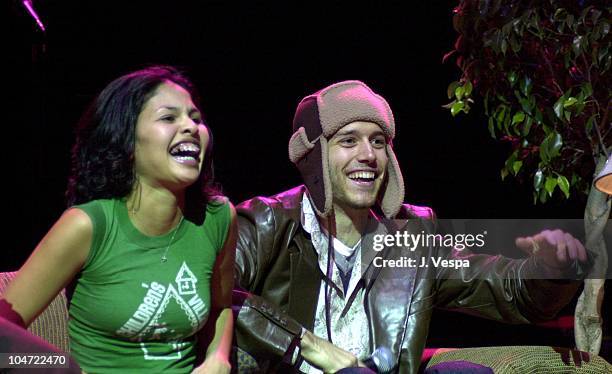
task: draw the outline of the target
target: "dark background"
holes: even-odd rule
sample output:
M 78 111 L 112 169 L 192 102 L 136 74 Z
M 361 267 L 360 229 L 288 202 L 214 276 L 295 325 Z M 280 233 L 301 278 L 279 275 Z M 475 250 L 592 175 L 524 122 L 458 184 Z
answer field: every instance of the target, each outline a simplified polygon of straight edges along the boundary
M 170 64 L 185 68 L 200 90 L 203 110 L 214 135 L 216 176 L 234 204 L 256 195 L 269 195 L 299 184 L 298 173 L 288 160 L 287 147 L 293 113 L 300 98 L 334 82 L 347 79 L 361 79 L 388 100 L 394 111 L 398 133 L 394 146 L 406 181 L 406 201 L 432 207 L 443 218 L 582 218 L 585 199 L 579 195 L 568 201 L 558 197 L 546 205 L 533 206 L 529 182 L 522 185 L 513 180 L 501 181 L 499 171 L 507 155 L 508 146 L 490 138 L 478 104 L 470 115 L 453 119 L 441 106 L 447 103 L 446 86 L 460 74 L 452 61 L 442 65 L 442 56 L 452 48 L 456 35 L 452 27 L 452 9 L 456 1 L 388 2 L 361 4 L 354 2 L 288 2 L 282 4 L 260 1 L 240 2 L 218 1 L 75 1 L 47 0 L 34 3 L 48 31 L 44 34 L 38 31 L 19 1 L 10 1 L 10 18 L 4 75 L 9 81 L 4 87 L 5 129 L 4 133 L 5 239 L 0 271 L 17 269 L 63 211 L 73 127 L 85 107 L 104 86 L 117 76 L 153 63 Z M 441 335 L 461 335 L 460 341 L 471 342 L 464 334 L 452 330 L 463 321 L 454 315 L 440 317 Z

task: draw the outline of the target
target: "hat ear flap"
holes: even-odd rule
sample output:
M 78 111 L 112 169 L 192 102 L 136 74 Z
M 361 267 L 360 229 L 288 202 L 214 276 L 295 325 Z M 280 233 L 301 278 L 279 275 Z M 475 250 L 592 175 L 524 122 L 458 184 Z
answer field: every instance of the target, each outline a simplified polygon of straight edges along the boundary
M 322 167 L 322 171 L 323 181 L 325 186 L 324 190 L 325 196 L 325 200 L 323 210 L 318 213 L 324 216 L 328 216 L 331 214 L 333 205 L 333 189 L 331 181 L 331 172 L 329 167 L 328 150 L 328 140 L 322 137 L 321 142 Z
M 304 156 L 295 163 L 308 190 L 315 211 L 320 215 L 326 216 L 331 213 L 332 203 L 332 196 L 331 185 L 328 162 L 328 153 L 327 140 L 321 136 L 318 142 L 314 143 L 313 148 L 307 152 Z
M 384 188 L 384 194 L 381 203 L 381 209 L 386 218 L 391 219 L 397 215 L 401 208 L 403 203 L 405 191 L 403 177 L 396 157 L 393 151 L 391 144 L 387 144 L 386 149 L 388 157 L 387 172 L 388 173 L 386 186 Z
M 289 142 L 289 157 L 292 162 L 296 163 L 315 147 L 315 144 L 318 138 L 311 142 L 308 139 L 304 128 L 300 127 L 292 136 Z

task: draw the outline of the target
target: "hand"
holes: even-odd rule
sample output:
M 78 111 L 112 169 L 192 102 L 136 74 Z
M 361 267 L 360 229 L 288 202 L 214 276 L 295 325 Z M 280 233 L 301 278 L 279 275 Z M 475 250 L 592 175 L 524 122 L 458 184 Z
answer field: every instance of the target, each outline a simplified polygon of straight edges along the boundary
M 213 354 L 206 358 L 204 362 L 193 370 L 191 374 L 207 374 L 211 373 L 218 374 L 230 374 L 231 366 L 227 358 L 222 357 L 216 354 Z
M 568 233 L 558 230 L 545 230 L 534 236 L 517 238 L 515 242 L 517 247 L 526 252 L 541 259 L 547 266 L 557 269 L 565 269 L 576 260 L 583 262 L 587 262 L 587 257 L 586 250 L 581 242 Z
M 310 364 L 321 369 L 326 373 L 334 373 L 341 369 L 349 367 L 365 367 L 365 365 L 360 361 L 353 354 L 338 347 L 327 341 L 316 336 L 308 330 L 303 337 L 300 344 L 302 357 Z

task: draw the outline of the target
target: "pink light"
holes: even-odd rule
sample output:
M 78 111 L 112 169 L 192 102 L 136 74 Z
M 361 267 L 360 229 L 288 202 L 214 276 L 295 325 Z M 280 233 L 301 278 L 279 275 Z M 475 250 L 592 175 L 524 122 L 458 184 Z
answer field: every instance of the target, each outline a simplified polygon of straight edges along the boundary
M 44 25 L 35 11 L 31 0 L 23 0 L 22 2 L 30 14 L 38 25 L 42 32 L 43 32 L 47 31 Z

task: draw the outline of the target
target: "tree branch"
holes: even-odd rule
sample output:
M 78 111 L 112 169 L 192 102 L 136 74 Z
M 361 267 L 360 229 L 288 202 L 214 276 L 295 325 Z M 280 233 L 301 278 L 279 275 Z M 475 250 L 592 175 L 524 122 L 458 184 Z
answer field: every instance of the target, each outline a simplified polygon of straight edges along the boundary
M 544 52 L 544 48 L 540 48 L 540 53 L 546 64 L 549 70 L 553 84 L 555 85 L 558 90 L 560 95 L 561 95 L 565 94 L 557 82 L 555 78 L 554 70 L 553 69 L 551 64 L 549 60 Z
M 590 67 L 584 53 L 581 53 L 581 55 L 583 62 L 585 66 L 587 76 L 587 80 L 592 86 L 591 78 Z
M 596 133 L 598 137 L 599 143 L 601 147 L 601 151 L 606 157 L 610 157 L 609 156 L 607 148 L 604 143 L 604 138 L 601 133 L 599 128 L 600 124 L 603 127 L 607 123 L 609 110 L 610 106 L 612 103 L 612 101 L 609 100 L 603 115 L 602 120 L 600 123 L 595 125 Z

